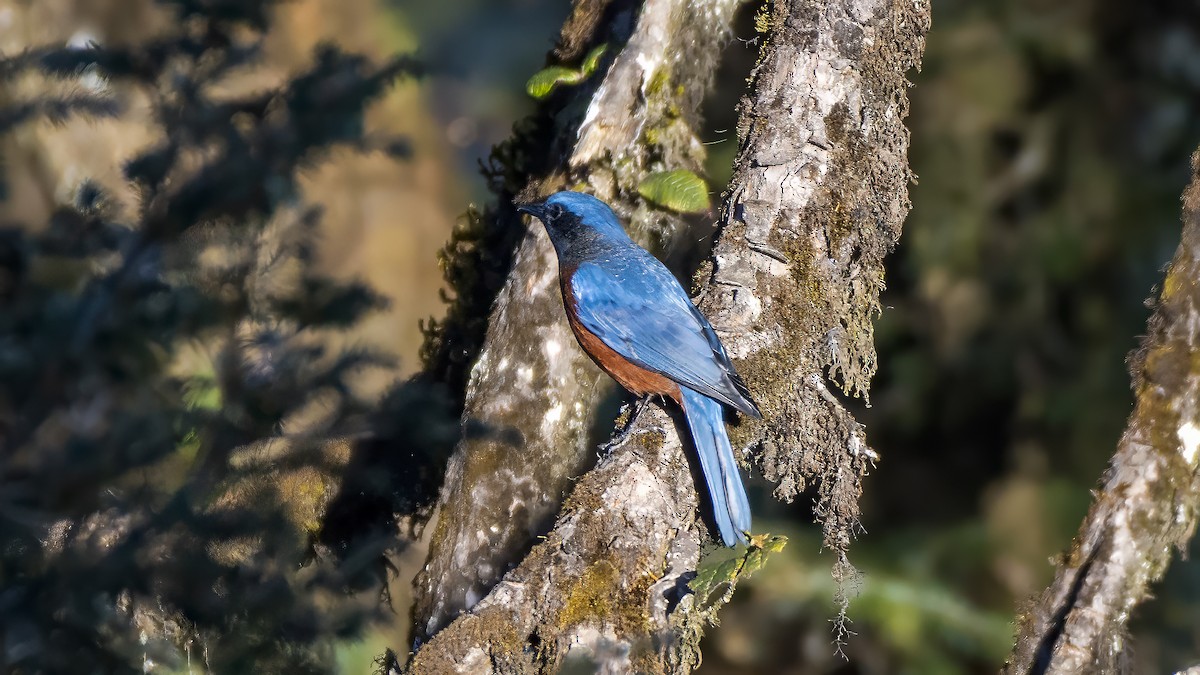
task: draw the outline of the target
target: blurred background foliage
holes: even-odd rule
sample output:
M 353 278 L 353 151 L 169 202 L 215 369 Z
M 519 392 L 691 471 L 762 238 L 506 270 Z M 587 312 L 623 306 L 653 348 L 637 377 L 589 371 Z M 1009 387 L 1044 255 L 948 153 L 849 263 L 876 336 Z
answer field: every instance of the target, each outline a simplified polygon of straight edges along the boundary
M 1145 327 L 1147 298 L 1179 241 L 1179 195 L 1188 178 L 1188 158 L 1200 139 L 1200 52 L 1196 6 L 1179 2 L 1122 3 L 1105 0 L 941 2 L 933 2 L 933 22 L 921 72 L 913 75 L 910 161 L 919 178 L 911 193 L 913 206 L 898 250 L 889 263 L 883 314 L 876 324 L 880 366 L 868 407 L 858 412 L 883 460 L 864 487 L 864 533 L 851 551 L 865 575 L 849 614 L 856 621 L 846 664 L 828 654 L 829 589 L 808 527 L 789 546 L 790 563 L 771 564 L 722 616 L 723 628 L 712 636 L 705 663 L 711 672 L 993 673 L 1008 651 L 1012 616 L 1052 578 L 1051 558 L 1066 548 L 1090 502 L 1090 493 L 1115 446 L 1132 402 L 1124 359 Z M 1175 563 L 1153 602 L 1136 611 L 1132 672 L 1171 672 L 1200 662 L 1200 569 L 1186 561 Z M 795 528 L 806 522 L 807 512 L 763 502 L 759 527 Z
M 441 476 L 436 468 L 458 434 L 445 392 L 421 379 L 402 380 L 398 336 L 414 351 L 419 330 L 411 316 L 385 312 L 398 301 L 410 312 L 438 307 L 435 251 L 445 233 L 416 228 L 395 239 L 407 219 L 440 212 L 436 179 L 427 190 L 409 160 L 419 148 L 430 158 L 421 109 L 391 85 L 418 75 L 415 60 L 357 43 L 351 28 L 367 26 L 376 14 L 263 0 L 11 3 L 0 5 L 6 59 L 0 65 L 0 132 L 4 160 L 0 220 L 0 663 L 5 672 L 126 672 L 205 669 L 214 672 L 330 672 L 349 642 L 394 618 L 380 599 L 388 563 L 407 549 L 413 532 L 402 519 L 428 514 Z M 368 273 L 362 260 L 391 248 L 394 256 Z M 426 303 L 403 302 L 423 284 Z
M 1200 9 L 1182 1 L 1050 0 L 937 0 L 922 72 L 913 74 L 911 161 L 919 179 L 900 248 L 890 260 L 884 312 L 878 322 L 879 371 L 870 402 L 858 411 L 882 460 L 865 487 L 864 532 L 850 554 L 864 572 L 849 612 L 856 632 L 842 660 L 831 645 L 834 588 L 808 503 L 776 504 L 764 483 L 754 485 L 758 529 L 790 535 L 789 547 L 743 586 L 706 640 L 703 673 L 994 673 L 1008 651 L 1013 616 L 1051 578 L 1051 559 L 1068 545 L 1132 404 L 1124 359 L 1145 327 L 1147 298 L 1179 239 L 1179 197 L 1187 178 L 1187 159 L 1200 140 Z M 242 86 L 267 86 L 310 65 L 314 46 L 325 40 L 377 58 L 414 49 L 428 69 L 421 81 L 402 81 L 368 110 L 365 129 L 411 139 L 408 159 L 340 151 L 300 176 L 305 202 L 324 205 L 313 265 L 336 279 L 362 279 L 391 301 L 332 344 L 369 344 L 398 358 L 398 366 L 375 369 L 355 384 L 366 401 L 418 367 L 419 319 L 442 313 L 437 252 L 468 203 L 488 199 L 476 162 L 533 108 L 522 85 L 540 67 L 569 6 L 566 0 L 295 0 L 281 6 L 266 38 L 264 59 Z M 85 176 L 106 189 L 117 208 L 133 214 L 137 202 L 120 177 L 123 163 L 155 142 L 147 102 L 136 98 L 128 113 L 115 120 L 28 124 L 9 136 L 2 149 L 9 190 L 0 209 L 4 222 L 42 223 L 72 199 Z M 0 49 L 10 55 L 27 46 L 95 39 L 106 45 L 123 45 L 170 28 L 149 0 L 0 0 Z M 1200 568 L 1186 561 L 1173 565 L 1155 600 L 1136 611 L 1133 672 L 1167 672 L 1200 663 Z M 736 103 L 755 58 L 753 3 L 747 4 L 706 108 L 710 179 L 716 190 L 729 178 Z M 338 641 L 331 657 L 341 672 L 364 673 L 384 646 L 405 646 L 408 582 L 424 555 L 418 545 L 393 556 L 400 573 L 391 585 L 396 615 L 365 637 Z M 17 81 L 1 97 L 21 95 Z

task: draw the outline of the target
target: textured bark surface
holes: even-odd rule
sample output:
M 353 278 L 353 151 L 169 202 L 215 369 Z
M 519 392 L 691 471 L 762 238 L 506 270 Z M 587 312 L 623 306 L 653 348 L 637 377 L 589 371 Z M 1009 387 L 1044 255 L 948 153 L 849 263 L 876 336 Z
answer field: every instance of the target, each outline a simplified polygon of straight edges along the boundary
M 872 321 L 880 310 L 884 257 L 895 247 L 909 206 L 907 188 L 912 176 L 907 163 L 907 73 L 918 66 L 930 18 L 927 2 L 854 0 L 847 2 L 776 2 L 770 17 L 771 36 L 755 74 L 753 98 L 743 101 L 739 129 L 742 142 L 721 220 L 721 235 L 709 265 L 698 274 L 704 289 L 700 307 L 728 337 L 725 342 L 765 413 L 762 420 L 746 420 L 733 436 L 735 446 L 757 446 L 763 475 L 777 483 L 776 496 L 789 501 L 815 481 L 826 546 L 839 555 L 838 575 L 852 573 L 845 556 L 856 527 L 861 480 L 874 460 L 860 427 L 830 389 L 865 397 L 875 364 Z
M 1015 650 L 1006 669 L 1007 673 L 1109 673 L 1126 672 L 1127 624 L 1135 607 L 1150 596 L 1149 585 L 1161 577 L 1176 549 L 1182 551 L 1195 530 L 1200 494 L 1197 469 L 1200 464 L 1200 154 L 1192 157 L 1193 179 L 1183 196 L 1183 227 L 1181 243 L 1168 270 L 1142 345 L 1129 362 L 1137 402 L 1092 506 L 1069 553 L 1059 563 L 1054 581 L 1022 619 Z
M 698 618 L 676 610 L 687 592 L 685 581 L 698 562 L 703 532 L 696 520 L 698 502 L 690 471 L 671 420 L 657 408 L 638 420 L 638 431 L 624 447 L 605 456 L 574 488 L 553 531 L 482 602 L 433 637 L 416 655 L 410 666 L 411 673 L 557 673 L 572 664 L 585 668 L 582 672 L 630 673 L 685 672 L 699 661 L 694 645 L 681 642 L 676 631 L 699 633 Z
M 595 451 L 589 442 L 597 403 L 613 386 L 578 348 L 564 318 L 554 253 L 540 223 L 532 222 L 519 246 L 511 274 L 494 305 L 484 348 L 470 376 L 463 423 L 488 427 L 495 433 L 465 439 L 450 461 L 427 565 L 417 579 L 415 617 L 417 639 L 431 635 L 464 610 L 474 606 L 531 547 L 536 537 L 548 531 L 572 480 L 595 462 Z M 646 206 L 637 196 L 637 186 L 650 172 L 675 169 L 701 170 L 704 150 L 697 137 L 698 113 L 739 0 L 650 0 L 638 11 L 606 8 L 614 17 L 606 38 L 615 57 L 599 85 L 577 108 L 577 114 L 562 132 L 579 138 L 558 173 L 531 184 L 528 199 L 584 183 L 587 190 L 608 201 L 626 220 L 633 238 L 657 251 L 683 228 L 683 219 Z M 581 2 L 565 29 L 564 43 L 579 43 L 579 26 L 596 25 L 595 12 L 606 9 L 601 3 Z
M 918 65 L 929 21 L 929 5 L 920 1 L 779 2 L 759 18 L 769 35 L 741 112 L 740 150 L 711 262 L 697 275 L 701 303 L 761 404 L 765 420 L 733 428 L 735 446 L 761 448 L 761 464 L 782 498 L 791 498 L 816 478 L 828 539 L 842 560 L 856 524 L 859 481 L 873 459 L 858 425 L 829 390 L 828 371 L 847 392 L 863 395 L 875 363 L 870 320 L 878 311 L 883 256 L 895 245 L 907 208 L 906 73 Z M 436 635 L 414 656 L 411 672 L 556 672 L 578 658 L 593 672 L 687 672 L 697 663 L 704 613 L 687 587 L 710 535 L 697 518 L 696 484 L 674 425 L 660 409 L 651 409 L 633 421 L 632 433 L 577 482 L 551 533 L 474 608 Z

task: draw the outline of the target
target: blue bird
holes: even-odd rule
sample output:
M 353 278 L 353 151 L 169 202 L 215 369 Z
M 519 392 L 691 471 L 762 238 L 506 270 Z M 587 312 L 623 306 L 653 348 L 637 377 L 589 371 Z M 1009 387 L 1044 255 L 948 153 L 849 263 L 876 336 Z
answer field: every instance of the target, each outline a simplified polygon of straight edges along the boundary
M 587 194 L 565 191 L 554 194 L 543 203 L 519 204 L 517 209 L 541 219 L 557 252 L 561 287 L 567 319 L 581 347 L 597 365 L 629 391 L 640 397 L 655 395 L 671 398 L 683 409 L 714 510 L 714 519 L 725 546 L 744 543 L 751 524 L 750 507 L 724 423 L 724 405 L 756 418 L 762 416 L 713 329 L 666 267 L 628 237 L 612 210 L 602 201 Z

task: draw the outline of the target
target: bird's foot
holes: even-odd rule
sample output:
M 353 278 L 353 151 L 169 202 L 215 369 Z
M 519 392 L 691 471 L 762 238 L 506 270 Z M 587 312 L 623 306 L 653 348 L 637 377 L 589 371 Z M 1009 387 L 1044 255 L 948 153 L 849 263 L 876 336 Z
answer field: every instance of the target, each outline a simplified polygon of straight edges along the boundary
M 651 396 L 645 396 L 639 398 L 627 407 L 628 414 L 620 430 L 609 443 L 604 446 L 604 451 L 607 452 L 621 446 L 628 440 L 632 433 L 634 424 L 637 419 L 651 403 Z

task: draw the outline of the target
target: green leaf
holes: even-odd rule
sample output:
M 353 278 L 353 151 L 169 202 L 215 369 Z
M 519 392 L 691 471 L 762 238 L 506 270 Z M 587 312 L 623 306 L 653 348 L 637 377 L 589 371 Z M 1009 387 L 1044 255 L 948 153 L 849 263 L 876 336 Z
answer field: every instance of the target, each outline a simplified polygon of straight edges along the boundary
M 689 587 L 696 594 L 698 605 L 705 606 L 709 604 L 710 598 L 717 589 L 727 584 L 732 585 L 737 579 L 742 560 L 740 557 L 721 560 L 707 560 L 698 567 L 696 577 L 689 582 Z
M 585 77 L 589 76 L 595 72 L 601 59 L 605 53 L 608 45 L 605 43 L 594 48 L 588 53 L 583 62 L 581 70 Z
M 536 73 L 526 82 L 526 91 L 532 97 L 539 100 L 547 96 L 560 85 L 576 85 L 580 83 L 596 71 L 603 56 L 607 49 L 607 44 L 601 44 L 590 51 L 586 56 L 581 67 L 577 69 L 561 66 L 551 66 Z
M 787 538 L 783 536 L 759 535 L 751 537 L 750 545 L 746 553 L 742 567 L 738 576 L 748 576 L 763 567 L 771 554 L 782 551 L 787 543 Z
M 526 84 L 526 91 L 532 97 L 539 100 L 546 97 L 560 84 L 571 85 L 581 83 L 586 76 L 583 72 L 560 66 L 552 66 L 535 73 Z
M 687 169 L 652 173 L 642 181 L 638 188 L 639 194 L 648 201 L 673 211 L 684 213 L 697 213 L 707 211 L 710 206 L 707 183 L 700 177 Z
M 771 554 L 781 551 L 787 543 L 787 538 L 783 536 L 765 534 L 752 536 L 748 547 L 741 552 L 730 557 L 728 549 L 721 551 L 702 560 L 696 571 L 696 575 L 689 583 L 689 587 L 696 595 L 695 606 L 709 616 L 710 620 L 715 620 L 715 609 L 731 598 L 738 580 L 751 574 L 761 568 Z M 724 591 L 717 597 L 713 598 L 717 591 L 724 587 Z

